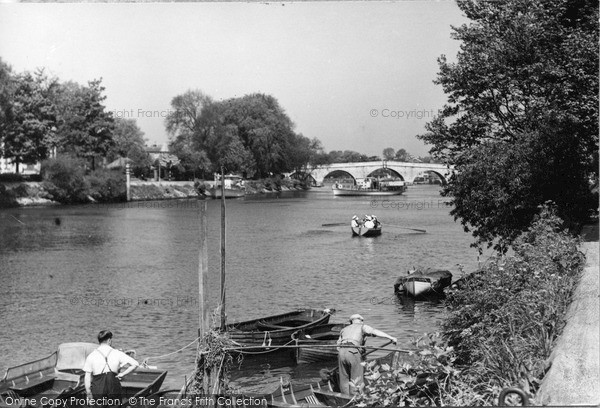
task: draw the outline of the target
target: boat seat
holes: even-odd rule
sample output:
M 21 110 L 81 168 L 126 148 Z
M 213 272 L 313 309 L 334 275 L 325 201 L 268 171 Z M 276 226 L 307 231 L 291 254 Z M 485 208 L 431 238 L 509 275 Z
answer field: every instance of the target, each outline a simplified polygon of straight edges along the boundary
M 151 385 L 147 382 L 126 381 L 121 381 L 121 384 L 122 388 L 133 388 L 137 390 L 141 390 Z
M 16 383 L 9 387 L 12 390 L 18 393 L 21 393 L 28 390 L 39 387 L 43 385 L 51 385 L 55 379 L 55 375 L 45 375 L 37 376 L 37 375 L 33 378 L 28 378 L 26 375 L 26 381 L 22 383 Z

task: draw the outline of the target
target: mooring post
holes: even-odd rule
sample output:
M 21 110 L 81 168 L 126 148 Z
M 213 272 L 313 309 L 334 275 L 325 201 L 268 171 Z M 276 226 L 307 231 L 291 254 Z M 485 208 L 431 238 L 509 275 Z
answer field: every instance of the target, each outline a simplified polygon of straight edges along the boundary
M 220 283 L 221 305 L 221 322 L 220 326 L 222 331 L 226 331 L 226 301 L 225 278 L 226 254 L 226 231 L 225 198 L 225 190 L 224 167 L 221 165 L 221 278 Z
M 129 201 L 131 200 L 131 180 L 130 175 L 131 171 L 129 162 L 128 164 L 127 162 L 125 167 L 126 179 L 126 200 Z
M 198 275 L 199 283 L 199 317 L 198 336 L 201 342 L 205 334 L 207 334 L 209 329 L 209 309 L 207 292 L 208 290 L 208 266 L 207 235 L 207 219 L 206 214 L 207 208 L 207 204 L 205 200 L 201 200 L 199 208 L 200 228 L 200 240 L 199 263 Z

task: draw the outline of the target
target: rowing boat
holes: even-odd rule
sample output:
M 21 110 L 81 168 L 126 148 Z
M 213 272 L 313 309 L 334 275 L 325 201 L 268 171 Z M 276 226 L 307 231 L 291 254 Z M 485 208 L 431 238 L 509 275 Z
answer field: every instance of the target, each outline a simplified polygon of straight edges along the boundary
M 282 345 L 292 342 L 292 334 L 296 331 L 322 325 L 327 323 L 335 310 L 327 309 L 322 310 L 314 309 L 302 309 L 291 312 L 240 322 L 229 324 L 225 327 L 230 339 L 241 345 Z
M 9 402 L 23 398 L 33 403 L 25 406 L 44 400 L 44 405 L 70 407 L 68 401 L 73 401 L 81 400 L 85 394 L 83 366 L 88 355 L 97 348 L 98 344 L 79 342 L 59 344 L 58 350 L 46 357 L 13 367 L 8 368 L 4 376 L 0 381 L 0 407 L 7 407 L 13 405 Z M 124 393 L 123 398 L 140 397 L 147 396 L 158 391 L 162 385 L 168 371 L 139 367 L 135 370 L 123 377 L 121 384 Z M 79 405 L 75 401 L 72 406 Z
M 337 323 L 332 323 L 307 329 L 296 332 L 293 336 L 296 340 L 296 345 L 305 347 L 299 347 L 295 352 L 295 362 L 298 364 L 307 363 L 311 363 L 336 359 L 338 355 L 337 349 L 333 347 L 317 347 L 321 345 L 335 345 L 345 324 Z
M 361 221 L 355 215 L 351 221 L 351 230 L 353 236 L 357 236 L 372 237 L 381 235 L 382 229 L 382 224 L 373 216 L 365 215 Z
M 438 269 L 436 270 L 427 268 L 426 270 L 418 270 L 406 276 L 402 276 L 397 279 L 394 285 L 394 289 L 395 293 L 405 293 L 415 298 L 430 295 L 442 295 L 445 287 L 450 286 L 452 279 L 452 275 L 450 271 Z

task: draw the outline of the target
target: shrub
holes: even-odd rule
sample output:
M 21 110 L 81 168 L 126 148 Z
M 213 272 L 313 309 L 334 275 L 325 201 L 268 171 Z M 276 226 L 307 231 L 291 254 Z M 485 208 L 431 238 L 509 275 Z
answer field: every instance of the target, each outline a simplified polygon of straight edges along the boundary
M 56 158 L 43 161 L 41 172 L 44 180 L 43 185 L 46 190 L 51 194 L 53 199 L 62 203 L 74 203 L 85 202 L 87 199 L 87 191 L 89 186 L 85 179 L 84 162 L 78 159 L 67 156 L 60 156 Z
M 9 190 L 2 184 L 0 184 L 0 208 L 4 208 L 16 206 L 17 204 L 16 197 L 15 193 L 11 190 Z
M 24 177 L 20 174 L 12 173 L 3 173 L 5 174 L 0 174 L 0 182 L 20 182 L 24 181 Z
M 125 175 L 119 170 L 98 169 L 90 174 L 87 179 L 89 183 L 89 195 L 97 201 L 104 202 L 126 201 L 126 184 Z

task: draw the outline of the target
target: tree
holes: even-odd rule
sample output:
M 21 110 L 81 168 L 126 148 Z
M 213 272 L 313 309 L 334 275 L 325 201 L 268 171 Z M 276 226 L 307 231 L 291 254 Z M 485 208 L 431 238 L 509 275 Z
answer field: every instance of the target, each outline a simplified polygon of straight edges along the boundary
M 2 144 L 2 156 L 13 159 L 16 164 L 16 168 L 18 173 L 20 163 L 32 164 L 47 158 L 56 130 L 56 110 L 52 100 L 51 95 L 57 85 L 56 79 L 48 77 L 42 69 L 33 74 L 27 72 L 15 76 L 12 81 L 7 76 L 7 72 L 3 72 L 2 98 L 4 99 L 3 118 L 0 127 L 0 133 Z M 6 101 L 6 97 L 10 98 L 7 105 Z
M 410 154 L 404 149 L 402 148 L 395 152 L 395 160 L 397 161 L 406 162 L 410 161 Z
M 589 188 L 589 180 L 598 180 L 598 3 L 593 1 L 550 0 L 545 2 L 514 0 L 502 2 L 483 2 L 463 0 L 457 3 L 472 23 L 454 29 L 453 37 L 463 42 L 456 63 L 449 63 L 443 55 L 439 60 L 440 70 L 436 83 L 441 85 L 449 99 L 440 115 L 426 125 L 427 133 L 418 137 L 433 147 L 430 152 L 435 157 L 455 166 L 455 172 L 442 194 L 452 198 L 452 215 L 461 222 L 466 231 L 472 231 L 479 245 L 485 242 L 502 251 L 528 226 L 541 205 L 547 201 L 555 202 L 560 216 L 572 227 L 584 221 L 598 205 Z
M 393 148 L 389 147 L 387 148 L 385 148 L 382 153 L 384 161 L 385 160 L 393 160 L 395 157 L 395 151 Z
M 14 89 L 14 80 L 11 67 L 5 63 L 4 63 L 0 57 L 0 131 L 2 125 L 7 123 L 12 120 L 12 107 L 11 100 Z M 2 134 L 0 133 L 0 144 L 2 139 Z
M 88 86 L 84 86 L 71 82 L 64 83 L 56 97 L 59 111 L 58 118 L 58 133 L 59 137 L 56 144 L 61 152 L 65 152 L 89 160 L 93 171 L 95 168 L 95 159 L 99 156 L 105 156 L 114 145 L 113 137 L 114 121 L 111 113 L 105 110 L 103 101 L 107 98 L 101 94 L 106 89 L 101 84 L 101 79 L 88 82 Z

